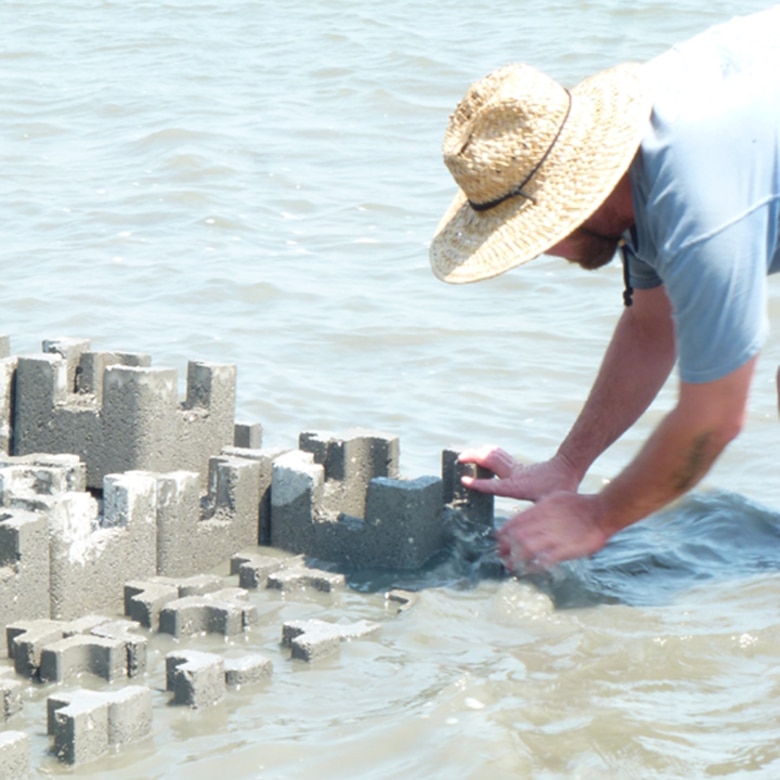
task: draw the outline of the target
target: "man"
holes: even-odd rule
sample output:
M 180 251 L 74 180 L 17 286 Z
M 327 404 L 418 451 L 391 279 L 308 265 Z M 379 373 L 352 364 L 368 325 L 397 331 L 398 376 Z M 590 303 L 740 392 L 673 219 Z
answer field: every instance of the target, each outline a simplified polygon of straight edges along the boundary
M 557 255 L 588 268 L 599 268 L 622 249 L 626 280 L 626 303 L 592 390 L 577 420 L 554 456 L 544 463 L 525 466 L 497 447 L 464 451 L 459 458 L 491 469 L 494 479 L 464 479 L 471 489 L 536 502 L 497 531 L 499 552 L 509 567 L 546 568 L 559 561 L 595 553 L 615 533 L 670 503 L 695 486 L 742 427 L 751 379 L 766 332 L 766 276 L 780 269 L 780 6 L 715 27 L 642 66 L 628 63 L 597 74 L 569 91 L 524 64 L 502 68 L 474 84 L 453 114 L 444 142 L 444 158 L 460 189 L 431 243 L 431 265 L 438 278 L 457 284 L 498 275 L 543 253 Z M 597 495 L 576 492 L 592 462 L 640 417 L 663 385 L 677 360 L 680 380 L 677 402 L 626 468 Z

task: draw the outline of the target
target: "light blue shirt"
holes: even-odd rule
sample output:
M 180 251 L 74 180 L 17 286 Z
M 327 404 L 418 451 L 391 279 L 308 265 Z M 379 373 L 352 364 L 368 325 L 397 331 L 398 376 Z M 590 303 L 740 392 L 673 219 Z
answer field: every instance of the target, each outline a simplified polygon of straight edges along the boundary
M 681 380 L 696 383 L 716 380 L 736 370 L 761 349 L 768 331 L 766 295 L 767 275 L 780 269 L 780 6 L 712 28 L 646 64 L 645 70 L 654 103 L 650 123 L 630 172 L 636 224 L 628 249 L 630 281 L 635 288 L 646 289 L 663 284 L 673 308 Z

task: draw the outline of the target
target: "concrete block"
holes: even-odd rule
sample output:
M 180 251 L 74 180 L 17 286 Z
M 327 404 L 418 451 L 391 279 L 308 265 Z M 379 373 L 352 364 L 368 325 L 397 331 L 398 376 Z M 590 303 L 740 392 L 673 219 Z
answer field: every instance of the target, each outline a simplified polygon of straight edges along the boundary
M 120 613 L 123 605 L 123 582 L 153 576 L 156 570 L 156 482 L 149 477 L 137 473 L 107 476 L 104 482 L 102 516 L 98 510 L 98 504 L 89 493 L 67 493 L 54 497 L 49 514 L 50 586 L 50 616 L 56 619 L 68 620 L 93 611 L 109 610 Z
M 224 660 L 225 683 L 230 686 L 237 687 L 266 681 L 271 676 L 273 667 L 271 660 L 263 655 L 251 653 L 237 658 Z
M 88 341 L 61 339 L 44 342 L 44 354 L 17 357 L 12 379 L 3 383 L 0 369 L 0 389 L 15 384 L 12 407 L 13 454 L 42 452 L 78 454 L 86 464 L 88 487 L 99 490 L 106 474 L 137 470 L 167 472 L 178 468 L 198 472 L 204 485 L 208 475 L 208 458 L 234 442 L 235 366 L 190 362 L 187 367 L 187 399 L 179 404 L 176 371 L 150 367 L 148 357 L 121 353 L 91 353 Z
M 324 497 L 325 511 L 363 517 L 365 510 L 366 492 L 371 479 L 375 477 L 398 477 L 400 451 L 398 438 L 377 432 L 357 429 L 340 436 L 323 432 L 304 432 L 299 435 L 299 449 L 313 454 L 314 462 L 323 466 L 326 486 Z
M 369 485 L 366 505 L 365 528 L 365 544 L 360 561 L 364 566 L 370 566 L 409 569 L 419 568 L 444 547 L 446 537 L 442 515 L 442 481 L 435 477 L 420 477 L 414 480 L 397 480 L 386 478 L 374 478 Z
M 50 569 L 48 542 L 48 526 L 45 514 L 16 509 L 0 510 L 0 625 L 4 626 L 24 618 L 32 619 L 47 618 L 49 614 L 49 591 Z
M 179 471 L 163 474 L 137 471 L 128 473 L 142 475 L 155 481 L 157 493 L 156 528 L 156 573 L 163 576 L 180 577 L 207 570 L 227 561 L 230 556 L 244 548 L 258 544 L 260 493 L 260 463 L 254 460 L 220 455 L 210 458 L 208 492 L 202 497 L 199 475 L 192 471 Z
M 247 591 L 239 588 L 230 588 L 201 596 L 191 596 L 178 599 L 165 605 L 160 612 L 159 625 L 160 632 L 171 634 L 175 637 L 188 636 L 203 633 L 214 633 L 230 636 L 238 635 L 249 629 L 257 620 L 257 611 L 254 605 L 246 603 Z
M 13 731 L 0 732 L 0 780 L 25 780 L 31 776 L 31 760 L 30 741 L 28 735 L 22 732 Z
M 125 651 L 125 672 L 128 678 L 132 678 L 143 674 L 146 670 L 148 654 L 148 638 L 137 633 L 140 626 L 138 622 L 126 620 L 116 620 L 93 627 L 90 633 L 95 636 L 118 641 L 123 644 Z
M 222 700 L 225 694 L 225 669 L 223 659 L 215 654 L 193 651 L 170 652 L 166 657 L 166 689 L 174 693 L 174 703 L 188 706 L 197 709 L 211 706 Z
M 223 579 L 215 575 L 200 574 L 189 577 L 176 578 L 157 576 L 142 580 L 132 581 L 125 584 L 124 595 L 125 615 L 147 628 L 159 630 L 159 613 L 165 605 L 180 598 L 206 594 L 224 589 Z
M 258 476 L 259 484 L 258 533 L 257 545 L 271 545 L 271 492 L 273 469 L 273 464 L 275 460 L 291 450 L 287 449 L 252 449 L 235 446 L 223 448 L 222 454 L 229 457 L 242 458 L 257 461 L 259 468 Z
M 273 547 L 297 553 L 312 552 L 316 545 L 314 524 L 317 520 L 316 511 L 322 504 L 324 492 L 324 467 L 320 464 L 315 463 L 313 455 L 299 450 L 295 450 L 284 454 L 275 460 L 272 467 L 271 510 L 271 543 Z
M 461 478 L 465 476 L 484 478 L 489 478 L 493 476 L 492 472 L 475 464 L 458 462 L 459 452 L 451 449 L 444 449 L 442 453 L 443 502 L 459 512 L 465 521 L 492 527 L 494 516 L 494 499 L 493 495 L 467 489 L 461 482 Z
M 282 631 L 282 645 L 291 649 L 292 658 L 311 662 L 336 652 L 339 648 L 342 642 L 366 637 L 376 634 L 381 628 L 380 624 L 363 620 L 350 624 L 336 624 L 314 619 L 309 620 L 295 620 L 284 623 Z
M 257 423 L 247 424 L 249 423 L 236 422 L 234 428 L 234 436 L 233 445 L 238 448 L 251 449 L 257 450 L 262 448 L 262 441 L 263 429 L 261 423 Z
M 412 608 L 418 601 L 418 594 L 414 592 L 402 589 L 392 589 L 385 594 L 385 598 L 387 602 L 395 605 L 398 613 L 405 612 Z
M 76 455 L 64 454 L 31 453 L 25 456 L 8 456 L 0 459 L 0 501 L 4 507 L 23 506 L 32 509 L 49 506 L 44 498 L 66 492 L 82 492 L 86 490 L 86 469 L 84 463 Z
M 70 764 L 80 764 L 95 760 L 117 746 L 146 738 L 151 734 L 152 712 L 151 690 L 140 686 L 128 686 L 116 692 L 79 691 L 71 694 L 59 694 L 48 698 L 47 705 L 48 734 L 54 737 L 54 753 L 60 761 Z
M 11 454 L 13 450 L 13 389 L 17 363 L 16 358 L 11 358 L 0 351 L 0 453 Z
M 72 682 L 85 673 L 93 674 L 110 682 L 127 677 L 127 652 L 125 644 L 122 640 L 98 636 L 74 635 L 45 645 L 42 649 L 39 676 L 41 680 L 61 683 Z

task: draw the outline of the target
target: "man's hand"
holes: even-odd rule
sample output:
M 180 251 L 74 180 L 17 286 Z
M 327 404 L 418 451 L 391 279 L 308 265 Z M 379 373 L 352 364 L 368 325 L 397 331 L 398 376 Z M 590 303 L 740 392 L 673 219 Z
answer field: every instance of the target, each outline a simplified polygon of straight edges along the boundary
M 486 479 L 464 477 L 462 481 L 467 488 L 481 492 L 523 500 L 536 501 L 552 493 L 560 491 L 576 492 L 580 479 L 571 464 L 564 458 L 558 455 L 548 461 L 525 466 L 519 463 L 506 450 L 493 446 L 485 446 L 480 448 L 466 450 L 460 453 L 458 460 L 463 463 L 473 463 L 492 471 L 497 477 Z
M 540 501 L 534 506 L 508 520 L 497 533 L 498 553 L 510 571 L 521 569 L 534 571 L 548 568 L 561 561 L 593 554 L 605 545 L 609 537 L 599 523 L 600 507 L 599 496 L 566 492 L 557 492 Z

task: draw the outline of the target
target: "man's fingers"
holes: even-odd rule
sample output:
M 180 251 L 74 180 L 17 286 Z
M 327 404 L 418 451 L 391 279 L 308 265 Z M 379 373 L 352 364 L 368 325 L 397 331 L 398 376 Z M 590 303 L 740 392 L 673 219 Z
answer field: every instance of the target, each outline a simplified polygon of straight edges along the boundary
M 462 483 L 466 488 L 480 492 L 495 495 L 505 495 L 502 491 L 502 483 L 498 480 L 491 478 L 477 478 L 465 476 L 460 479 Z
M 496 446 L 492 445 L 466 450 L 460 453 L 458 459 L 462 463 L 474 463 L 477 465 L 488 469 L 494 473 L 500 478 L 504 478 L 511 475 L 517 464 L 516 460 L 511 454 Z

